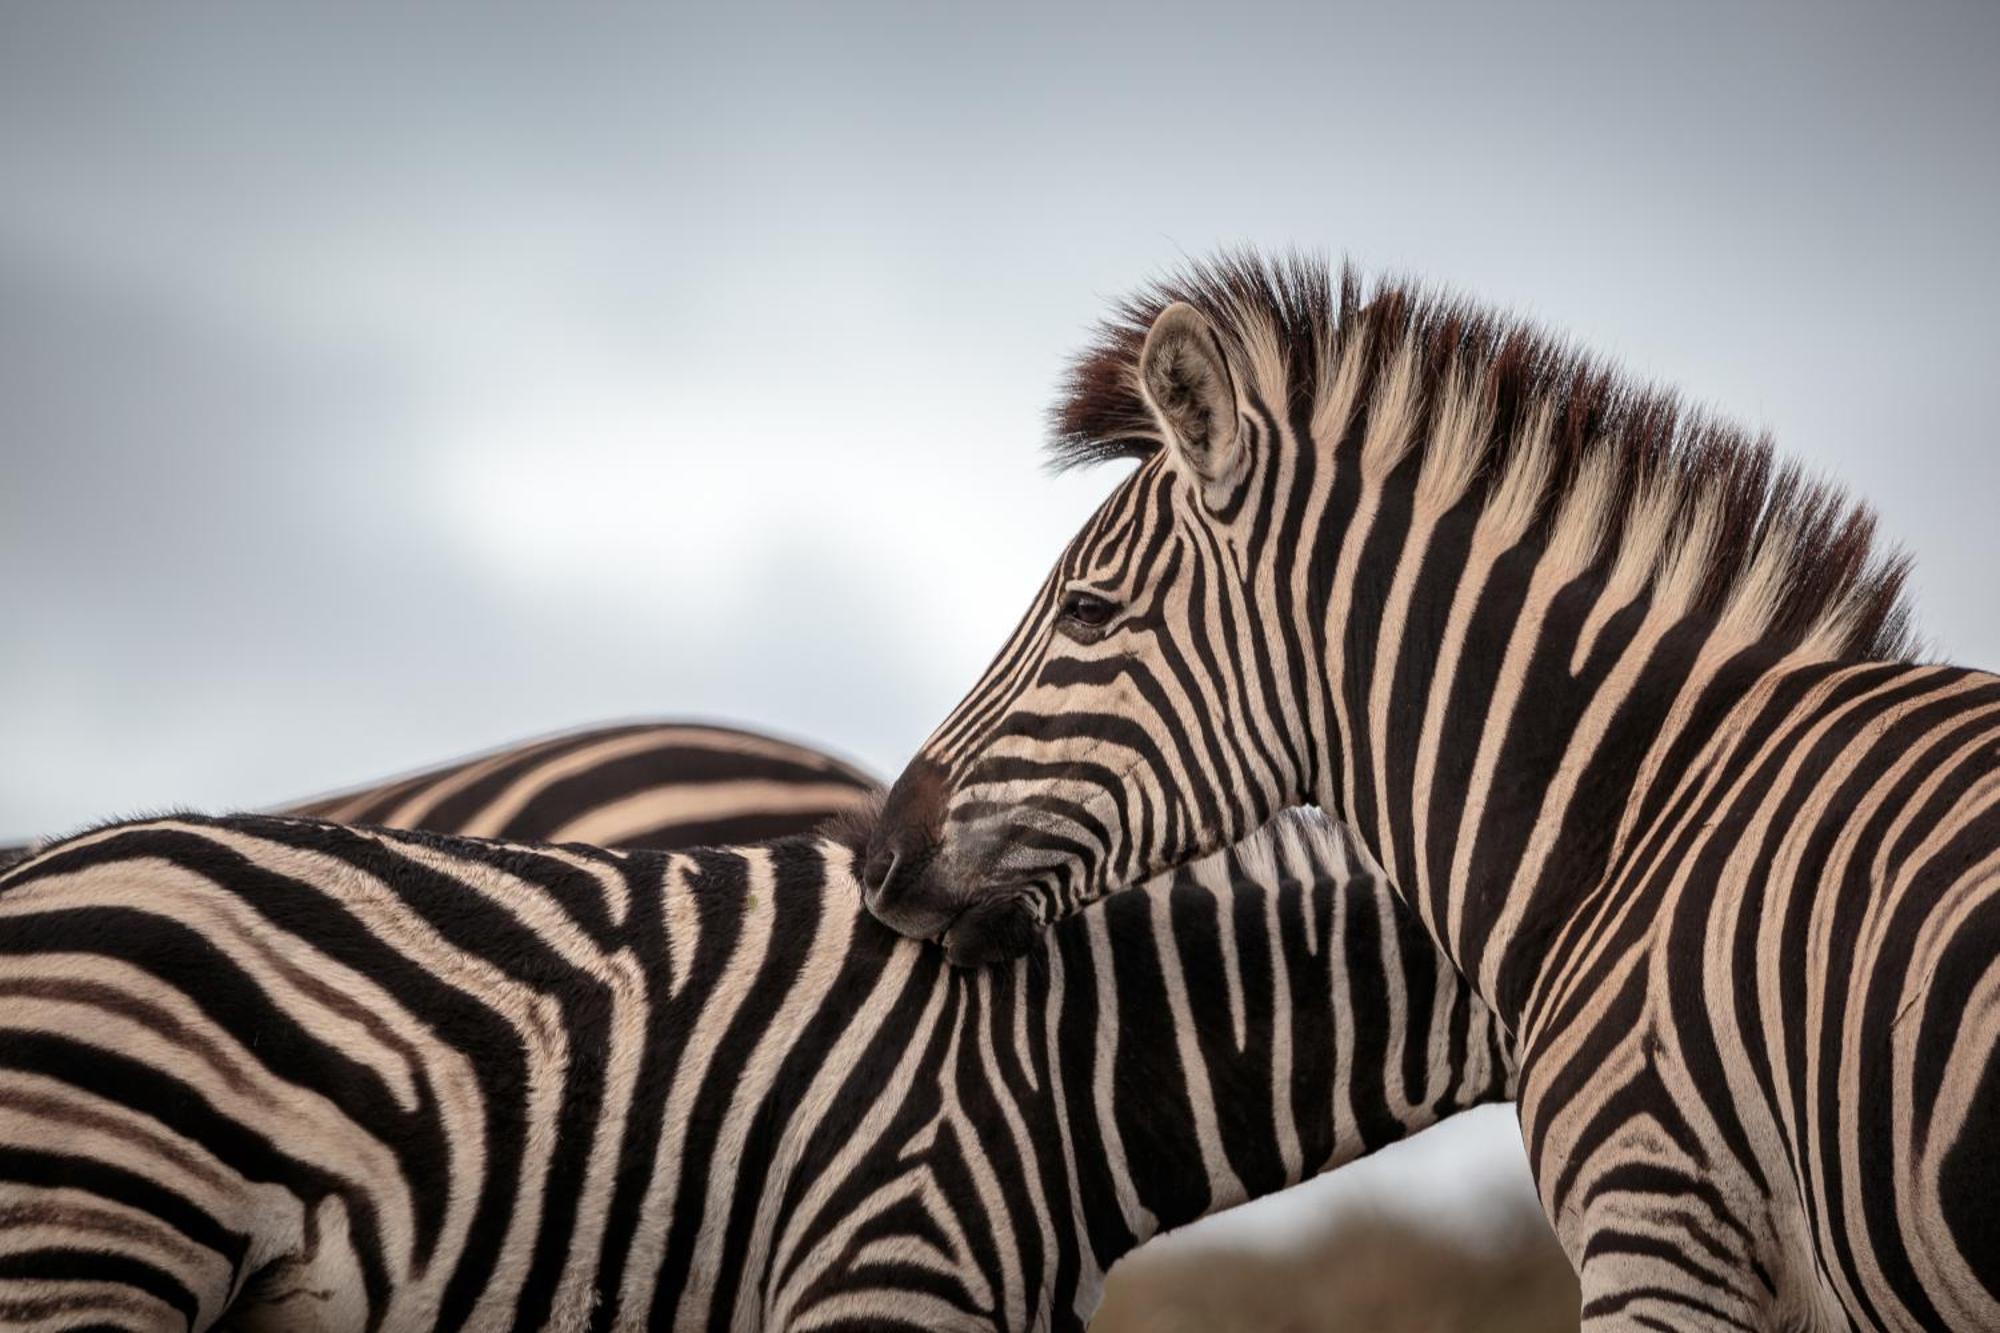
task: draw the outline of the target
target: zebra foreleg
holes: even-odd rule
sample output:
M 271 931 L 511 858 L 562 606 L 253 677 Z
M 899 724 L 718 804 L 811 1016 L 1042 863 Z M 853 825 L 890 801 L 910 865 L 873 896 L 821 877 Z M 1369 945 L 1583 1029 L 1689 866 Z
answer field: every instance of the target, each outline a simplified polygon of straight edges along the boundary
M 1656 1225 L 1634 1226 L 1629 1215 L 1588 1234 L 1578 1266 L 1583 1333 L 1626 1333 L 1701 1330 L 1705 1333 L 1831 1333 L 1849 1326 L 1845 1318 L 1746 1253 L 1729 1253 L 1712 1231 L 1689 1232 L 1685 1212 L 1663 1198 Z
M 1584 1333 L 1677 1333 L 1698 1329 L 1704 1333 L 1766 1333 L 1773 1326 L 1747 1317 L 1736 1302 L 1719 1293 L 1694 1286 L 1684 1280 L 1664 1285 L 1653 1275 L 1633 1271 L 1636 1266 L 1625 1264 L 1586 1265 L 1579 1275 L 1582 1292 L 1581 1327 Z
M 1694 1330 L 1757 1333 L 1800 1327 L 1777 1317 L 1779 1300 L 1767 1267 L 1756 1261 L 1754 1233 L 1737 1226 L 1692 1179 L 1656 1161 L 1643 1168 L 1628 1164 L 1599 1175 L 1584 1189 L 1591 1199 L 1581 1210 L 1554 1212 L 1568 1223 L 1557 1230 L 1578 1272 L 1583 1329 L 1590 1333 L 1635 1333 L 1639 1330 Z

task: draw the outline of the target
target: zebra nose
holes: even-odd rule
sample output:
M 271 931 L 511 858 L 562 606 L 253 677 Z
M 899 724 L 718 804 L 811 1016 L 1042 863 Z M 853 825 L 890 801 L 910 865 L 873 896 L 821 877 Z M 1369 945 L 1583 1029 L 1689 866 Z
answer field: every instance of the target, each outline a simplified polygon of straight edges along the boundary
M 924 896 L 922 890 L 930 845 L 923 831 L 906 829 L 891 830 L 887 837 L 873 849 L 861 871 L 866 904 L 877 914 L 911 908 Z
M 865 903 L 869 911 L 885 924 L 907 935 L 928 939 L 942 930 L 950 919 L 944 896 L 933 881 L 932 865 L 940 849 L 947 793 L 942 768 L 922 758 L 915 760 L 893 786 L 885 802 L 861 869 Z
M 878 849 L 867 859 L 862 871 L 863 886 L 872 899 L 879 898 L 892 880 L 896 869 L 901 859 L 899 852 L 890 846 Z
M 947 792 L 941 768 L 919 757 L 903 773 L 891 789 L 876 822 L 862 876 L 872 902 L 892 899 L 908 892 L 923 874 L 942 832 Z

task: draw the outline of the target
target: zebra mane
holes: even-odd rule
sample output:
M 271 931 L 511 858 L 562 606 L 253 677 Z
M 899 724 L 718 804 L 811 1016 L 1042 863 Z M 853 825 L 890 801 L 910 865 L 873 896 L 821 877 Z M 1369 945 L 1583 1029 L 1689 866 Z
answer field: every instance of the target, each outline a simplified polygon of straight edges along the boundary
M 1373 859 L 1346 825 L 1316 807 L 1296 806 L 1281 810 L 1258 830 L 1232 846 L 1232 851 L 1246 875 L 1261 882 L 1275 882 L 1288 861 L 1294 874 L 1298 864 L 1335 867 L 1343 881 L 1381 873 Z
M 1613 580 L 1733 622 L 1732 641 L 1761 640 L 1843 656 L 1906 660 L 1915 653 L 1904 596 L 1907 560 L 1878 548 L 1872 511 L 1774 453 L 1770 440 L 1686 405 L 1671 391 L 1636 380 L 1528 322 L 1410 282 L 1382 281 L 1367 291 L 1353 269 L 1295 253 L 1271 260 L 1243 250 L 1192 264 L 1120 301 L 1072 365 L 1052 414 L 1050 456 L 1056 469 L 1155 456 L 1163 440 L 1138 384 L 1137 363 L 1148 329 L 1167 305 L 1183 300 L 1206 314 L 1228 345 L 1234 366 L 1266 405 L 1322 450 L 1358 445 L 1364 474 L 1381 479 L 1406 463 L 1416 468 L 1420 502 L 1436 513 L 1470 500 L 1489 524 L 1517 540 L 1533 536 Z

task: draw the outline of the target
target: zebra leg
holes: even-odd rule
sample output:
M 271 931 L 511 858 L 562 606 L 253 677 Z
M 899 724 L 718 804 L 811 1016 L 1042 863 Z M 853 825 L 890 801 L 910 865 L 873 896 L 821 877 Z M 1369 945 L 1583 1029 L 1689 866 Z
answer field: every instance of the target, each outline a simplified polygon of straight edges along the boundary
M 1582 1327 L 1589 1333 L 1634 1333 L 1638 1330 L 1740 1330 L 1746 1333 L 1799 1326 L 1783 1319 L 1770 1267 L 1759 1259 L 1771 1254 L 1767 1210 L 1736 1190 L 1720 1186 L 1687 1151 L 1688 1138 L 1661 1126 L 1674 1118 L 1664 1103 L 1645 1098 L 1649 1110 L 1606 1123 L 1605 1107 L 1595 1103 L 1572 1109 L 1583 1114 L 1559 1116 L 1535 1172 L 1545 1210 L 1580 1279 Z M 1641 1072 L 1624 1085 L 1627 1091 L 1652 1082 Z
M 1605 1141 L 1597 1155 L 1611 1164 L 1573 1178 L 1566 1201 L 1551 1206 L 1545 1191 L 1544 1203 L 1580 1280 L 1582 1327 L 1587 1333 L 1636 1333 L 1640 1330 L 1734 1330 L 1746 1333 L 1844 1328 L 1819 1316 L 1816 1290 L 1800 1283 L 1798 1266 L 1777 1262 L 1768 1209 L 1734 1191 L 1717 1191 L 1714 1182 L 1685 1167 L 1660 1161 L 1661 1140 L 1647 1126 L 1636 1124 Z
M 1811 1264 L 1782 1263 L 1768 1210 L 1738 1198 L 1718 1200 L 1707 1181 L 1650 1165 L 1598 1181 L 1600 1189 L 1644 1183 L 1639 1191 L 1601 1194 L 1582 1223 L 1569 1225 L 1562 1238 L 1577 1267 L 1582 1299 L 1582 1328 L 1588 1333 L 1635 1333 L 1639 1330 L 1735 1330 L 1741 1333 L 1828 1333 L 1848 1326 L 1811 1279 Z
M 1584 1333 L 1682 1333 L 1688 1330 L 1740 1333 L 1757 1333 L 1771 1326 L 1744 1322 L 1689 1298 L 1688 1293 L 1641 1285 L 1624 1284 L 1606 1276 L 1586 1273 L 1583 1278 L 1583 1300 L 1580 1326 Z

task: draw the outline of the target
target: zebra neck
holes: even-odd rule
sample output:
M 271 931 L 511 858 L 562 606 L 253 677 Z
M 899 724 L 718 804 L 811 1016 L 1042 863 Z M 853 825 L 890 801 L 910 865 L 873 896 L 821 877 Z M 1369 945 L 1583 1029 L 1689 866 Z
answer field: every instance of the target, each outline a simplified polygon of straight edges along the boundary
M 1040 950 L 1010 965 L 971 972 L 945 967 L 941 949 L 898 936 L 863 913 L 849 853 L 805 842 L 674 857 L 661 908 L 673 963 L 659 984 L 689 1015 L 676 1057 L 735 1112 L 696 1120 L 767 1127 L 730 1141 L 731 1180 L 760 1182 L 764 1262 L 785 1273 L 798 1253 L 868 1255 L 876 1238 L 908 1232 L 906 1209 L 919 1199 L 939 1238 L 925 1262 L 1021 1316 L 1090 1310 L 1111 1263 L 1155 1234 L 1303 1181 L 1474 1105 L 1513 1097 L 1516 1077 L 1501 1027 L 1347 834 L 1325 820 L 1288 815 L 1266 835 L 1058 922 Z
M 1051 976 L 1062 998 L 1056 1067 L 1067 1076 L 1066 1123 L 1093 1248 L 1103 1267 L 1154 1234 L 1289 1187 L 1416 1132 L 1464 1108 L 1514 1096 L 1515 1073 L 1501 1027 L 1343 833 L 1336 845 L 1281 847 L 1278 867 L 1246 867 L 1216 858 L 1099 903 L 1052 933 Z
M 1355 506 L 1359 531 L 1342 537 L 1345 553 L 1311 627 L 1322 651 L 1324 692 L 1314 711 L 1326 718 L 1315 796 L 1322 807 L 1340 812 L 1483 998 L 1516 1033 L 1553 942 L 1601 904 L 1596 891 L 1676 781 L 1729 724 L 1734 712 L 1773 672 L 1812 667 L 1733 633 L 1723 618 L 1672 613 L 1596 568 L 1578 572 L 1569 553 L 1521 543 L 1482 552 L 1471 524 L 1423 517 L 1392 495 Z

